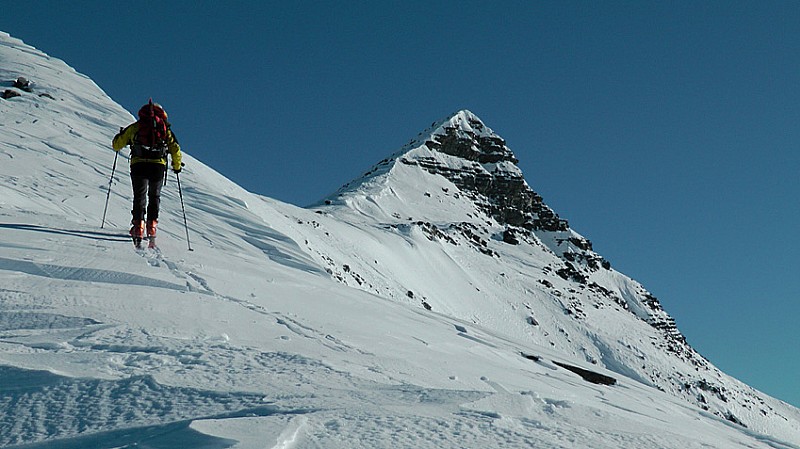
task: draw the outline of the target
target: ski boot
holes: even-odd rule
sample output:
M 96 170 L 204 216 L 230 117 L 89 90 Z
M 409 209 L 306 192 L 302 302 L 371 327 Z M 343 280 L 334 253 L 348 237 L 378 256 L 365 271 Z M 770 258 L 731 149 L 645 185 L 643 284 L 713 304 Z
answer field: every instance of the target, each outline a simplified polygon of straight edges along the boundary
M 147 221 L 146 230 L 149 242 L 148 245 L 149 248 L 156 248 L 156 232 L 158 223 L 156 219 Z
M 141 243 L 144 236 L 145 230 L 145 224 L 144 220 L 139 220 L 137 221 L 132 221 L 132 226 L 130 232 L 134 245 L 137 249 L 141 248 Z

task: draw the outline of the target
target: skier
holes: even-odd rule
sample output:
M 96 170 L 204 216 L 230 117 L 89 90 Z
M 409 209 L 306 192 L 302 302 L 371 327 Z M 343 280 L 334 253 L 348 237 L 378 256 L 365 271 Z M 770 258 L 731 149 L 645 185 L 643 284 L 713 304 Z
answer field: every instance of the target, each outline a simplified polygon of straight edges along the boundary
M 167 153 L 170 153 L 172 169 L 176 174 L 180 172 L 182 167 L 180 146 L 167 121 L 167 115 L 162 107 L 151 100 L 138 111 L 139 120 L 124 128 L 113 138 L 112 147 L 117 152 L 129 145 L 131 149 L 130 163 L 133 192 L 132 225 L 130 233 L 135 245 L 139 247 L 146 233 L 152 247 L 154 246 L 159 213 L 160 191 L 164 181 L 167 168 Z

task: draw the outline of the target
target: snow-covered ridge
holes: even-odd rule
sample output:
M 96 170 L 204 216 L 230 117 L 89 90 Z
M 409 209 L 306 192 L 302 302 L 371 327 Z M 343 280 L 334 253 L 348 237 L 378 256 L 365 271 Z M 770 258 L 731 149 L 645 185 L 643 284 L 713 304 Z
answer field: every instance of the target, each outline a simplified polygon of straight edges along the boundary
M 433 122 L 429 128 L 419 133 L 417 137 L 412 139 L 399 150 L 371 168 L 361 177 L 345 184 L 334 194 L 323 200 L 330 204 L 350 191 L 357 190 L 365 184 L 373 185 L 381 183 L 375 178 L 383 178 L 398 161 L 408 163 L 412 160 L 433 166 L 446 167 L 451 171 L 466 170 L 482 171 L 488 174 L 522 177 L 521 171 L 516 165 L 517 161 L 510 149 L 505 146 L 505 141 L 484 124 L 476 115 L 467 110 L 461 110 L 437 122 Z M 445 157 L 449 151 L 453 157 Z M 323 204 L 322 200 L 313 206 Z
M 12 89 L 11 80 L 23 75 L 34 82 L 32 91 L 0 102 L 0 420 L 0 448 L 228 447 L 241 448 L 447 448 L 452 447 L 567 448 L 800 447 L 800 411 L 725 376 L 709 364 L 697 365 L 668 349 L 675 341 L 645 320 L 653 311 L 643 286 L 595 260 L 572 230 L 528 229 L 496 217 L 476 193 L 414 162 L 429 156 L 448 166 L 499 172 L 507 162 L 471 161 L 427 146 L 455 132 L 482 149 L 481 138 L 498 139 L 492 131 L 475 123 L 472 114 L 440 123 L 370 179 L 317 207 L 306 210 L 247 192 L 187 154 L 182 180 L 194 252 L 187 251 L 177 188 L 172 178 L 163 191 L 160 252 L 136 253 L 127 238 L 131 194 L 124 152 L 119 158 L 104 229 L 100 225 L 114 155 L 108 146 L 115 131 L 133 118 L 84 75 L 16 39 L 0 33 L 0 90 Z

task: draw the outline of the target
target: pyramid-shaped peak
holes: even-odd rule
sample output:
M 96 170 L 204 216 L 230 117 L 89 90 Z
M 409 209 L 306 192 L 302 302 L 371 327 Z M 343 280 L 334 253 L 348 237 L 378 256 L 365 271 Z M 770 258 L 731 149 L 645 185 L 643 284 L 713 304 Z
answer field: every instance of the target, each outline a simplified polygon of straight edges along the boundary
M 484 124 L 482 120 L 468 110 L 461 110 L 442 121 L 434 124 L 429 137 L 424 143 L 429 148 L 447 154 L 483 164 L 489 163 L 508 162 L 515 164 L 519 162 L 507 146 L 505 140 Z
M 438 131 L 445 128 L 451 128 L 479 135 L 494 135 L 494 132 L 486 126 L 480 118 L 469 110 L 464 109 L 455 113 L 448 118 L 442 121 L 434 132 Z

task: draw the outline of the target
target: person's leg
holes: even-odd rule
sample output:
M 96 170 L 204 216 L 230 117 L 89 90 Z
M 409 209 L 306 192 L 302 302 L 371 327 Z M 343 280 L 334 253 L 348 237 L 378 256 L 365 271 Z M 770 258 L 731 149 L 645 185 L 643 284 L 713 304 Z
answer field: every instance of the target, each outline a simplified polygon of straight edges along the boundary
M 153 176 L 148 181 L 149 186 L 148 191 L 147 219 L 148 221 L 157 220 L 159 215 L 160 203 L 160 194 L 163 181 L 163 176 Z
M 150 236 L 155 236 L 160 207 L 160 194 L 163 183 L 164 171 L 164 167 L 153 163 L 150 169 L 150 173 L 148 173 L 148 194 L 147 217 L 147 234 Z
M 139 164 L 134 164 L 131 168 L 131 178 L 133 191 L 132 226 L 130 233 L 132 237 L 139 239 L 144 235 L 145 228 L 144 223 L 147 195 L 148 182 L 147 177 L 142 175 Z
M 137 164 L 131 167 L 131 179 L 133 190 L 133 195 L 132 222 L 137 223 L 145 219 L 145 215 L 146 203 L 147 199 L 148 181 L 147 177 L 142 173 Z

